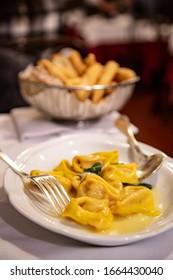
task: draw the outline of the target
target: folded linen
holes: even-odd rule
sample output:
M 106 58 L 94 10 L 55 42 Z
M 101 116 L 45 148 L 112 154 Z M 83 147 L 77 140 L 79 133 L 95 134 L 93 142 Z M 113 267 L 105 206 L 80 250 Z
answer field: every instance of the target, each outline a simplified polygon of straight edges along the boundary
M 77 122 L 65 121 L 53 121 L 52 119 L 36 109 L 32 107 L 24 107 L 18 108 L 13 109 L 10 113 L 20 140 L 22 141 L 33 138 L 39 138 L 55 136 L 64 134 L 71 133 L 78 131 L 90 131 L 107 133 L 112 134 L 116 134 L 123 137 L 123 136 L 119 131 L 114 125 L 115 120 L 120 114 L 116 111 L 115 111 L 106 115 L 99 119 L 90 121 L 81 121 Z M 139 129 L 132 125 L 135 134 Z

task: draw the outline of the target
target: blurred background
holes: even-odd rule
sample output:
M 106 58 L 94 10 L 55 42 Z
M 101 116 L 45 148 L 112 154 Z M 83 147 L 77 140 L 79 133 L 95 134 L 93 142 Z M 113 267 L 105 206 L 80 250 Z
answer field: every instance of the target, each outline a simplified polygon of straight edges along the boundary
M 140 76 L 141 80 L 136 86 L 135 92 L 133 96 L 126 106 L 122 109 L 121 113 L 127 114 L 135 125 L 140 128 L 137 138 L 141 141 L 160 149 L 169 155 L 173 157 L 173 52 L 173 2 L 169 0 L 84 0 L 77 1 L 70 0 L 6 0 L 1 3 L 0 16 L 0 113 L 8 113 L 14 107 L 28 106 L 22 98 L 19 90 L 17 78 L 18 73 L 30 63 L 33 63 L 41 57 L 47 57 L 52 53 L 66 47 L 75 48 L 79 50 L 84 57 L 89 52 L 94 53 L 98 61 L 104 64 L 107 61 L 113 59 L 120 63 L 121 66 L 132 68 Z

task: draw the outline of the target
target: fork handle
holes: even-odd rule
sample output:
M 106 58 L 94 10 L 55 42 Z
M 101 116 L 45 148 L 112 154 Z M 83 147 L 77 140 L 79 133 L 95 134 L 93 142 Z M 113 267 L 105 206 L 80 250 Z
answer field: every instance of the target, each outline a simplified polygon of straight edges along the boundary
M 12 169 L 15 173 L 21 177 L 28 177 L 28 174 L 18 168 L 18 167 L 12 159 L 0 149 L 0 158 Z

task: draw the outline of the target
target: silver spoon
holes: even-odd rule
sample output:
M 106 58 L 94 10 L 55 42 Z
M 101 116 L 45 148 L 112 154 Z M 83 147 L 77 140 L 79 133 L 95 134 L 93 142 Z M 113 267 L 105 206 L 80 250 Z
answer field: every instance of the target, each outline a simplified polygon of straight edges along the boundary
M 137 166 L 137 176 L 139 180 L 143 179 L 149 176 L 153 173 L 160 168 L 164 160 L 164 155 L 160 153 L 157 154 L 147 155 L 142 152 L 136 139 L 131 128 L 129 119 L 128 117 L 124 115 L 120 115 L 120 116 L 115 122 L 116 127 L 124 134 L 127 136 L 128 140 L 133 152 L 134 156 L 134 161 L 136 162 Z

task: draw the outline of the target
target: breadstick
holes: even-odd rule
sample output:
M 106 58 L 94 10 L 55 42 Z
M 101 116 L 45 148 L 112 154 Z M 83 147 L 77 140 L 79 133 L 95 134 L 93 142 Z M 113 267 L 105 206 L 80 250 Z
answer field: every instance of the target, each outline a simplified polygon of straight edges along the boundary
M 75 78 L 69 79 L 68 78 L 67 84 L 68 86 L 77 85 L 94 85 L 96 84 L 98 79 L 102 72 L 103 68 L 103 66 L 99 63 L 95 63 L 95 64 L 88 67 L 84 75 L 80 77 L 79 76 Z
M 136 75 L 136 73 L 131 69 L 124 67 L 120 67 L 117 72 L 115 76 L 115 80 L 118 82 L 123 82 L 121 81 L 127 80 L 131 78 L 134 78 Z
M 75 50 L 72 50 L 70 53 L 69 57 L 68 57 L 74 67 L 80 76 L 81 75 L 82 75 L 86 69 L 86 67 L 85 63 L 84 63 L 82 58 L 79 52 Z
M 39 66 L 35 66 L 32 71 L 32 73 L 37 80 L 37 81 L 50 85 L 61 85 L 62 83 L 63 82 L 59 79 L 55 77 L 54 77 L 48 73 L 49 72 L 44 69 L 45 68 L 40 68 Z
M 105 95 L 108 95 L 112 93 L 115 89 L 116 88 L 109 88 L 105 90 Z M 109 84 L 113 85 L 117 85 L 118 83 L 114 81 Z
M 37 65 L 47 70 L 51 75 L 60 79 L 64 83 L 66 83 L 68 78 L 67 77 L 63 70 L 65 70 L 61 67 L 58 67 L 53 64 L 50 60 L 46 59 L 41 59 L 42 60 L 38 61 L 38 64 Z
M 91 93 L 89 90 L 76 90 L 75 93 L 77 97 L 80 101 L 84 101 L 90 97 Z M 78 85 L 82 85 L 84 86 L 88 85 L 88 81 L 87 76 L 83 77 L 80 77 L 80 81 Z
M 82 76 L 85 77 L 86 77 L 88 82 L 88 85 L 95 85 L 97 82 L 103 70 L 103 65 L 101 65 L 101 64 L 97 62 L 98 63 L 95 63 L 88 67 L 84 75 Z
M 84 60 L 87 66 L 90 66 L 96 63 L 97 62 L 96 59 L 95 54 L 91 53 L 90 53 L 86 56 L 85 60 Z
M 118 70 L 119 66 L 120 65 L 116 62 L 112 60 L 111 60 L 107 62 L 104 67 L 103 72 L 99 80 L 98 79 L 98 84 L 106 85 L 111 83 L 111 82 L 114 78 Z
M 105 65 L 101 76 L 99 80 L 98 79 L 98 84 L 105 85 L 109 85 L 113 80 L 118 70 L 119 66 L 119 64 L 117 62 L 110 60 Z M 92 95 L 92 101 L 95 103 L 99 102 L 101 100 L 104 95 L 105 91 L 103 90 L 95 90 Z
M 66 83 L 67 86 L 73 86 L 80 85 L 82 80 L 81 81 L 81 77 L 77 76 L 79 77 L 68 79 Z
M 31 64 L 29 64 L 21 74 L 20 76 L 22 80 L 26 80 L 33 81 L 37 82 L 38 81 L 33 74 L 33 72 L 34 66 Z
M 76 85 L 82 85 L 86 86 L 88 85 L 92 85 L 96 84 L 97 81 L 101 73 L 102 73 L 103 67 L 100 63 L 96 63 L 87 68 L 87 70 L 83 76 L 72 79 L 70 79 L 67 81 L 67 85 L 69 86 Z M 76 96 L 77 96 L 79 100 L 83 101 L 90 97 L 91 93 L 91 91 L 81 90 L 77 90 L 76 92 L 75 90 Z
M 70 78 L 74 78 L 78 76 L 78 73 L 77 72 L 68 58 L 63 55 L 59 54 L 54 54 L 51 58 L 51 60 L 53 63 L 54 64 L 58 67 L 60 66 L 65 67 L 66 71 L 66 75 Z

